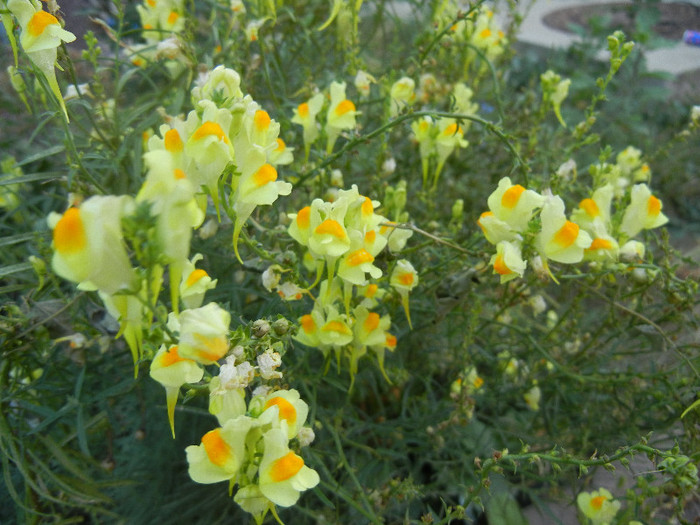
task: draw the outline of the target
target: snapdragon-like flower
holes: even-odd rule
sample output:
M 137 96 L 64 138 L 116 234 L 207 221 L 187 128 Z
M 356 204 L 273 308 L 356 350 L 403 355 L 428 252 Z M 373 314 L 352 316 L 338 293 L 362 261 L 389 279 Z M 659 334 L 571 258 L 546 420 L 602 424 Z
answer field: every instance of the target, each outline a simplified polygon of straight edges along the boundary
M 172 314 L 168 324 L 173 331 L 179 331 L 179 352 L 181 356 L 194 360 L 201 364 L 206 365 L 212 364 L 222 358 L 229 350 L 228 331 L 231 317 L 229 312 L 225 310 L 215 303 L 209 303 L 201 308 L 183 310 L 176 319 Z
M 629 238 L 636 236 L 641 230 L 655 228 L 663 225 L 668 222 L 668 217 L 662 213 L 662 201 L 653 195 L 646 184 L 639 184 L 632 187 L 630 204 L 625 210 L 620 228 L 620 231 Z
M 346 98 L 345 94 L 346 86 L 345 82 L 332 82 L 330 88 L 330 105 L 327 112 L 326 125 L 327 142 L 326 153 L 330 154 L 337 139 L 341 131 L 354 129 L 356 125 L 355 118 L 358 113 L 354 103 Z
M 535 210 L 543 205 L 545 198 L 533 190 L 525 189 L 522 185 L 512 183 L 509 177 L 505 177 L 500 180 L 497 188 L 488 198 L 488 207 L 495 218 L 507 224 L 510 229 L 515 232 L 523 232 L 527 230 L 529 221 L 533 217 Z M 481 221 L 482 228 L 486 229 L 486 224 Z M 494 233 L 494 237 L 499 238 L 500 236 Z M 489 239 L 489 235 L 485 236 Z
M 541 230 L 537 237 L 536 242 L 538 250 L 542 256 L 557 262 L 568 264 L 579 262 L 583 259 L 585 249 L 590 247 L 592 240 L 589 234 L 580 228 L 578 224 L 567 220 L 564 212 L 565 206 L 561 198 L 557 196 L 553 196 L 546 199 L 541 212 Z
M 502 284 L 524 275 L 527 264 L 522 258 L 520 245 L 516 242 L 500 241 L 497 245 L 497 252 L 491 258 L 490 263 L 493 267 L 493 272 L 500 275 L 500 283 Z
M 611 522 L 619 510 L 621 506 L 620 502 L 614 500 L 611 493 L 604 487 L 590 493 L 586 492 L 581 492 L 577 498 L 577 503 L 579 508 L 585 516 L 591 520 L 594 525 L 603 525 Z
M 174 420 L 174 412 L 180 387 L 184 384 L 189 383 L 196 383 L 202 379 L 204 371 L 194 360 L 184 358 L 179 355 L 177 345 L 172 345 L 167 348 L 163 344 L 151 362 L 150 375 L 153 379 L 163 385 L 166 391 L 167 412 L 173 438 L 175 437 Z
M 305 147 L 305 160 L 308 160 L 311 145 L 318 138 L 319 132 L 319 127 L 316 121 L 316 117 L 323 107 L 324 98 L 322 93 L 318 93 L 307 101 L 300 104 L 294 110 L 294 114 L 290 122 L 302 125 L 303 131 L 303 136 Z
M 53 249 L 52 267 L 59 276 L 79 284 L 80 289 L 99 290 L 108 294 L 113 294 L 117 291 L 134 288 L 136 281 L 136 277 L 127 254 L 121 226 L 121 219 L 133 209 L 133 202 L 129 196 L 95 196 L 86 200 L 79 206 L 70 207 L 63 215 L 53 214 L 48 217 L 49 226 L 53 229 Z
M 230 107 L 236 99 L 243 99 L 243 93 L 240 88 L 241 77 L 235 70 L 219 65 L 212 70 L 207 72 L 199 77 L 192 91 L 192 99 L 194 106 L 200 101 L 206 99 L 213 100 L 221 107 Z
M 72 43 L 76 38 L 73 34 L 63 29 L 55 16 L 43 10 L 40 0 L 8 0 L 6 5 L 9 10 L 18 20 L 21 28 L 20 43 L 30 59 L 45 77 L 52 92 L 58 101 L 65 116 L 68 120 L 66 108 L 55 74 L 55 66 L 57 59 L 57 49 L 62 42 Z M 3 17 L 6 29 L 8 27 L 7 18 Z M 12 33 L 10 28 L 8 35 Z
M 191 445 L 186 448 L 187 459 L 189 466 L 189 475 L 195 482 L 205 484 L 214 483 L 235 479 L 245 458 L 245 438 L 253 423 L 253 419 L 243 415 L 228 421 L 222 426 L 207 433 L 202 437 L 200 445 Z
M 402 259 L 397 262 L 391 275 L 390 282 L 391 286 L 395 288 L 402 299 L 402 303 L 409 325 L 412 326 L 411 322 L 408 296 L 410 291 L 414 289 L 418 284 L 419 280 L 417 271 L 408 260 Z
M 466 148 L 469 144 L 467 140 L 463 138 L 464 134 L 463 128 L 459 125 L 455 119 L 449 118 L 440 118 L 437 123 L 437 132 L 435 136 L 435 148 L 437 155 L 437 165 L 435 173 L 433 186 L 435 186 L 446 161 L 456 148 Z
M 370 74 L 362 70 L 358 70 L 354 80 L 355 87 L 362 98 L 368 98 L 370 94 L 371 83 L 376 83 L 376 79 Z
M 590 198 L 583 199 L 579 204 L 579 207 L 572 212 L 572 220 L 584 228 L 590 231 L 597 226 L 606 231 L 610 231 L 611 219 L 611 215 L 610 211 L 612 200 L 614 196 L 614 189 L 611 184 L 607 184 L 595 190 Z
M 437 132 L 437 128 L 435 127 L 431 118 L 424 115 L 421 119 L 415 120 L 410 124 L 414 135 L 414 139 L 418 142 L 422 166 L 424 188 L 427 184 L 427 180 L 428 176 L 430 159 L 435 151 L 435 136 Z
M 294 389 L 289 390 L 277 390 L 269 393 L 265 398 L 263 407 L 263 411 L 275 412 L 274 420 L 280 423 L 286 420 L 287 435 L 288 439 L 294 438 L 302 428 L 306 421 L 309 409 L 307 403 L 302 400 L 298 391 Z
M 400 113 L 404 108 L 410 105 L 414 102 L 416 97 L 415 92 L 415 81 L 409 77 L 403 77 L 391 85 L 390 94 L 390 117 L 394 117 Z
M 262 494 L 275 504 L 284 507 L 288 507 L 296 503 L 302 491 L 315 487 L 319 483 L 320 479 L 317 473 L 305 465 L 304 460 L 289 449 L 287 435 L 282 428 L 272 428 L 264 434 L 264 451 L 259 470 L 259 487 Z
M 186 308 L 191 309 L 198 308 L 202 305 L 206 291 L 215 288 L 218 280 L 216 279 L 212 280 L 205 270 L 201 269 L 195 267 L 196 263 L 204 257 L 200 254 L 196 254 L 191 260 L 185 262 L 183 267 L 182 278 L 180 285 L 180 297 Z

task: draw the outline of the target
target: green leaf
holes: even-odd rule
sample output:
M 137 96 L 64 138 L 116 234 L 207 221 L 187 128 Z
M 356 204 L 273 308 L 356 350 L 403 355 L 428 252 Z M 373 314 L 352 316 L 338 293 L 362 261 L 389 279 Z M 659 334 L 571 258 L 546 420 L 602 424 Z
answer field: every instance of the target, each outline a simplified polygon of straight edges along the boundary
M 32 265 L 29 263 L 18 263 L 16 264 L 0 267 L 0 278 L 4 277 L 11 274 L 32 269 Z
M 527 521 L 522 513 L 518 504 L 514 497 L 508 492 L 499 492 L 489 499 L 486 504 L 486 513 L 489 525 L 528 525 Z

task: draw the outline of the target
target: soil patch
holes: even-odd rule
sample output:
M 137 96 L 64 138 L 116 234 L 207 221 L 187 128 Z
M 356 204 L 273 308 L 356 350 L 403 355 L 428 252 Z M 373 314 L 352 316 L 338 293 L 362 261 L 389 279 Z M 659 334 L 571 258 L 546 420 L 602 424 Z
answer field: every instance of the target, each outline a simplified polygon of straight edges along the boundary
M 628 35 L 632 34 L 635 29 L 635 17 L 640 8 L 639 4 L 613 2 L 606 4 L 587 5 L 560 9 L 545 16 L 543 20 L 546 25 L 555 29 L 572 33 L 571 25 L 578 25 L 587 28 L 591 27 L 591 19 L 599 17 L 610 17 L 609 28 L 620 29 Z M 649 8 L 658 10 L 659 17 L 652 30 L 660 36 L 675 41 L 681 40 L 685 30 L 693 30 L 700 31 L 700 7 L 680 2 L 673 2 L 669 3 L 661 3 Z

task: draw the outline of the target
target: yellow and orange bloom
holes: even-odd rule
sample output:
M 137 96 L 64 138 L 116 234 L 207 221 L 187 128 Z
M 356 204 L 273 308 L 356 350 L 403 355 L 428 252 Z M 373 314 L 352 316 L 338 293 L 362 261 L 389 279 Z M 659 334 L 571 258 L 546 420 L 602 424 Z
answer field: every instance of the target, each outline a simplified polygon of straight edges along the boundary
M 311 145 L 318 138 L 319 132 L 319 126 L 316 121 L 316 117 L 323 107 L 324 99 L 322 93 L 318 93 L 307 101 L 300 104 L 294 109 L 294 113 L 291 122 L 301 125 L 303 128 L 303 136 L 305 147 L 305 159 L 308 160 Z
M 592 233 L 594 229 L 602 227 L 604 231 L 610 231 L 610 223 L 611 219 L 610 212 L 611 205 L 614 194 L 614 189 L 611 184 L 607 184 L 594 191 L 590 198 L 583 199 L 579 204 L 579 207 L 572 212 L 572 220 L 588 231 Z
M 151 378 L 163 385 L 166 391 L 167 411 L 169 421 L 173 437 L 175 437 L 174 422 L 174 412 L 180 387 L 184 384 L 189 383 L 195 383 L 201 380 L 203 376 L 203 370 L 195 361 L 181 357 L 178 352 L 178 346 L 172 345 L 168 348 L 163 344 L 151 362 L 150 373 Z
M 505 177 L 500 180 L 497 188 L 488 198 L 488 205 L 489 209 L 497 219 L 506 223 L 514 232 L 523 232 L 527 229 L 529 221 L 533 217 L 535 210 L 543 205 L 545 198 L 532 190 L 526 189 L 522 185 L 512 183 L 509 177 Z
M 303 458 L 289 450 L 287 434 L 283 428 L 272 428 L 264 434 L 264 451 L 259 470 L 259 488 L 263 495 L 275 504 L 284 507 L 288 507 L 296 503 L 300 496 L 301 492 L 314 487 L 319 483 L 320 479 L 317 473 L 305 465 Z
M 325 323 L 325 318 L 323 313 L 318 308 L 314 308 L 309 314 L 305 314 L 298 320 L 300 327 L 294 339 L 309 347 L 316 347 L 320 345 L 320 329 Z
M 324 322 L 319 328 L 318 335 L 319 341 L 323 346 L 341 347 L 350 343 L 353 339 L 353 331 L 351 327 L 352 321 L 344 314 L 339 314 L 337 310 L 332 306 L 327 306 Z
M 623 215 L 620 231 L 628 238 L 636 236 L 641 230 L 655 228 L 663 225 L 668 222 L 668 217 L 663 214 L 662 209 L 662 201 L 653 195 L 646 184 L 636 184 L 631 191 L 631 200 Z
M 294 438 L 305 423 L 308 413 L 308 405 L 301 399 L 298 391 L 294 389 L 289 390 L 279 390 L 269 393 L 266 397 L 263 411 L 277 412 L 273 420 L 273 424 L 277 424 L 286 420 L 287 434 L 288 439 Z
M 497 252 L 491 258 L 490 263 L 493 268 L 493 273 L 500 275 L 500 283 L 502 284 L 524 275 L 527 264 L 522 258 L 520 245 L 516 242 L 500 241 L 497 245 Z
M 176 319 L 173 315 L 168 323 L 170 328 L 179 332 L 179 354 L 183 357 L 194 360 L 203 365 L 210 365 L 224 357 L 229 350 L 228 331 L 231 317 L 229 312 L 225 310 L 215 303 L 209 303 L 201 308 L 183 310 Z
M 191 309 L 198 308 L 202 305 L 206 291 L 215 288 L 217 281 L 216 279 L 212 280 L 205 270 L 201 269 L 195 267 L 196 263 L 203 258 L 201 254 L 197 254 L 190 260 L 185 262 L 183 267 L 182 278 L 180 285 L 180 297 L 186 308 Z
M 189 466 L 188 472 L 191 478 L 197 483 L 208 484 L 231 480 L 235 480 L 241 466 L 246 458 L 245 439 L 253 423 L 252 419 L 246 416 L 240 416 L 227 422 L 223 426 L 206 433 L 201 440 L 201 444 L 189 446 L 185 449 Z
M 554 196 L 548 198 L 544 204 L 540 215 L 541 219 L 541 230 L 536 239 L 537 249 L 543 257 L 558 262 L 568 264 L 580 262 L 583 258 L 585 249 L 590 247 L 592 240 L 589 234 L 580 228 L 578 224 L 567 220 L 564 212 L 565 206 L 560 197 Z
M 48 219 L 49 225 L 53 230 L 53 249 L 52 267 L 58 275 L 68 280 L 78 283 L 80 288 L 88 290 L 99 290 L 108 294 L 113 294 L 121 290 L 134 288 L 136 284 L 136 276 L 130 262 L 124 242 L 121 226 L 121 220 L 133 207 L 132 198 L 125 196 L 95 196 L 86 200 L 78 207 L 70 207 L 63 215 L 53 214 Z
M 418 273 L 408 260 L 402 259 L 397 262 L 391 275 L 390 279 L 390 283 L 393 288 L 397 290 L 402 300 L 402 304 L 410 327 L 411 323 L 409 304 L 409 292 L 415 288 L 419 282 Z
M 326 153 L 330 154 L 337 139 L 341 131 L 354 129 L 356 125 L 356 117 L 359 113 L 356 109 L 355 104 L 346 98 L 345 94 L 346 86 L 345 82 L 332 82 L 330 88 L 330 105 L 327 112 L 326 125 L 327 142 Z
M 52 92 L 58 101 L 67 120 L 68 116 L 63 98 L 56 78 L 55 67 L 57 56 L 57 49 L 62 42 L 72 43 L 76 38 L 72 33 L 63 29 L 55 16 L 42 10 L 42 4 L 37 0 L 8 0 L 7 6 L 9 10 L 17 19 L 21 28 L 20 43 L 30 59 L 45 77 Z M 3 22 L 8 28 L 7 18 L 3 15 Z M 9 30 L 8 35 L 13 32 Z

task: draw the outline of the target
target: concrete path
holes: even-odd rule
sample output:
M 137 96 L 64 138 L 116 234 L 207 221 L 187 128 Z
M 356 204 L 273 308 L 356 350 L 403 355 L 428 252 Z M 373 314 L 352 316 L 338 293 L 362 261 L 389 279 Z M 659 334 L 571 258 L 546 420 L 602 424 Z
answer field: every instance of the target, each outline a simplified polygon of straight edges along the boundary
M 522 42 L 548 48 L 567 47 L 580 38 L 575 34 L 557 30 L 545 25 L 543 21 L 544 16 L 554 11 L 571 7 L 585 5 L 610 3 L 612 0 L 537 0 L 532 6 L 530 2 L 523 2 L 522 10 L 526 15 L 517 38 Z M 694 70 L 700 69 L 700 46 L 691 46 L 680 41 L 670 47 L 645 51 L 649 71 L 667 72 L 675 75 Z M 632 0 L 614 0 L 618 2 L 633 3 Z M 700 28 L 687 28 L 695 30 L 700 30 Z

